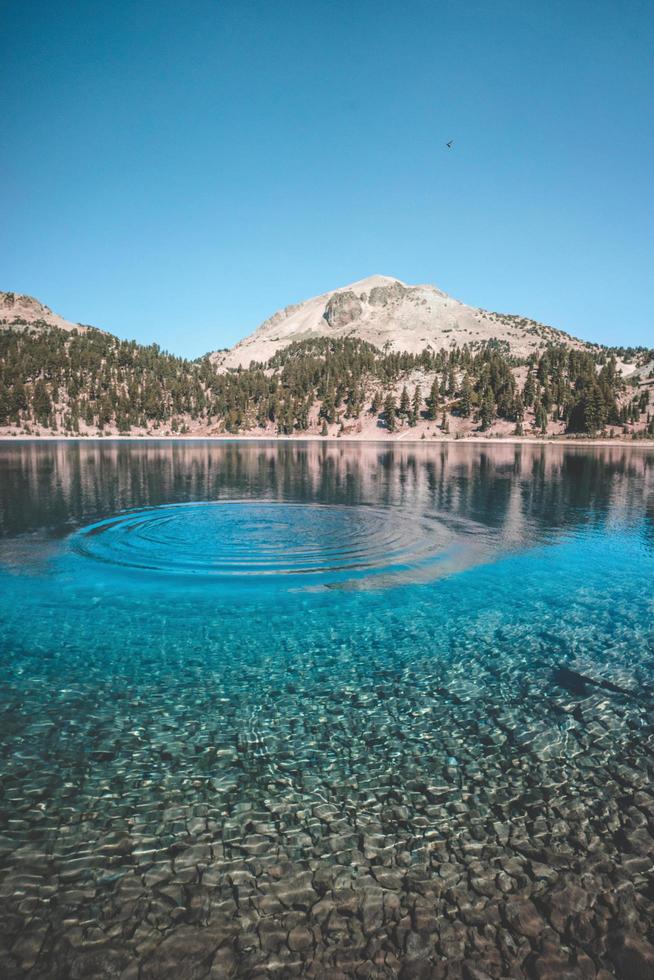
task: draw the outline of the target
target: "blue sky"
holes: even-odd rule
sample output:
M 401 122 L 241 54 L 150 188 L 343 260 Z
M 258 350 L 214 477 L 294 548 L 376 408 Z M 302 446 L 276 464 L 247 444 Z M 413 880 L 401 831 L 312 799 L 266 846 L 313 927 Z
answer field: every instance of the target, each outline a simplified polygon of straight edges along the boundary
M 2 253 L 0 287 L 34 294 L 63 315 L 191 356 L 236 342 L 277 308 L 377 272 L 436 285 L 470 304 L 527 315 L 602 343 L 654 344 L 651 279 L 654 252 L 653 5 L 639 0 L 514 0 L 440 2 L 436 0 L 187 0 L 7 0 L 3 5 L 0 59 Z

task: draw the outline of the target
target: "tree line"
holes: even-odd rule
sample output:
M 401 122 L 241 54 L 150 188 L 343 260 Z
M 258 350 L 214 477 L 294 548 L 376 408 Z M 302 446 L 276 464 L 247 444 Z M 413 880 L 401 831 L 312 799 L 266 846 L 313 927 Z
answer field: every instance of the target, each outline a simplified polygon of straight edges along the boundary
M 645 417 L 649 433 L 654 435 L 648 392 L 629 388 L 617 368 L 616 352 L 603 348 L 581 349 L 554 343 L 524 360 L 513 357 L 506 342 L 499 340 L 413 354 L 375 347 L 356 338 L 317 338 L 289 344 L 266 363 L 253 363 L 248 367 L 219 373 L 207 356 L 194 362 L 171 355 L 155 345 L 143 346 L 93 329 L 68 332 L 44 324 L 32 329 L 0 332 L 0 426 L 27 431 L 34 425 L 65 433 L 170 429 L 183 434 L 194 423 L 235 434 L 259 428 L 288 435 L 318 425 L 324 434 L 370 415 L 391 433 L 401 426 L 416 426 L 421 419 L 432 420 L 446 432 L 453 416 L 471 420 L 482 433 L 490 430 L 496 420 L 510 421 L 517 436 L 528 430 L 546 433 L 550 422 L 562 423 L 566 432 L 593 435 L 612 425 L 627 428 Z M 651 354 L 638 350 L 630 355 L 644 363 Z

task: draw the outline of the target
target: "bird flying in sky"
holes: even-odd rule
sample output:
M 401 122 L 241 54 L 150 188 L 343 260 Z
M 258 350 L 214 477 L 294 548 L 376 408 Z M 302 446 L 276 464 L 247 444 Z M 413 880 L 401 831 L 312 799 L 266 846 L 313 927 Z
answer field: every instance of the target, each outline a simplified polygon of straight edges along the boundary
M 446 143 L 447 148 L 450 148 L 451 150 L 454 140 L 450 140 L 450 141 Z

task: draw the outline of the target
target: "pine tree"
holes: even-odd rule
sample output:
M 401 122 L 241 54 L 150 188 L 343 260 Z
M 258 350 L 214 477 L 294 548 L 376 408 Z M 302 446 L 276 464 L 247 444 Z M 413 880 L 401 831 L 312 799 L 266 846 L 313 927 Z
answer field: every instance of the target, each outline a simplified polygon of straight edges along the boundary
M 333 388 L 326 393 L 326 394 L 323 400 L 320 411 L 320 416 L 326 419 L 328 423 L 333 423 L 336 419 L 336 397 Z
M 487 430 L 491 425 L 495 415 L 495 404 L 492 391 L 490 387 L 486 388 L 482 397 L 479 414 L 479 418 L 482 431 Z
M 427 402 L 428 410 L 427 415 L 430 420 L 436 420 L 438 416 L 438 412 L 440 401 L 440 397 L 438 381 L 438 377 L 436 376 L 433 381 Z
M 390 432 L 395 432 L 396 428 L 396 406 L 395 399 L 392 393 L 389 393 L 386 398 L 384 404 L 384 414 L 387 430 Z
M 531 367 L 528 371 L 526 380 L 523 391 L 523 399 L 526 407 L 531 407 L 534 403 L 536 389 L 535 382 Z
M 409 419 L 409 423 L 412 427 L 416 426 L 420 416 L 422 401 L 421 387 L 417 385 L 414 391 Z
M 547 431 L 548 417 L 547 412 L 544 406 L 540 401 L 535 406 L 535 426 L 540 429 L 544 435 Z
M 11 417 L 18 423 L 20 414 L 27 411 L 28 407 L 28 403 L 26 390 L 22 380 L 19 378 L 10 386 L 8 386 L 8 411 Z
M 407 418 L 409 414 L 411 405 L 407 388 L 404 384 L 401 394 L 398 414 L 403 418 Z
M 469 417 L 471 413 L 473 393 L 472 385 L 467 371 L 463 379 L 461 396 L 459 404 L 460 415 L 465 418 Z
M 52 403 L 46 386 L 43 380 L 38 380 L 35 386 L 32 401 L 33 410 L 36 421 L 45 426 L 49 425 L 52 408 Z

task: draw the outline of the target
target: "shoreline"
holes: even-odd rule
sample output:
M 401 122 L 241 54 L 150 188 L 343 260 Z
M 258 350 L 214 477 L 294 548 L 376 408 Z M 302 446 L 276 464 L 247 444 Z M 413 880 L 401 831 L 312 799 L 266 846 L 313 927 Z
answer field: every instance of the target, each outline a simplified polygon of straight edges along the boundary
M 299 436 L 276 435 L 264 436 L 254 435 L 116 435 L 103 436 L 27 435 L 0 435 L 0 443 L 39 442 L 101 443 L 118 442 L 209 442 L 298 443 L 311 442 L 329 444 L 369 444 L 438 445 L 442 444 L 501 445 L 511 444 L 590 447 L 624 447 L 654 449 L 654 439 L 614 439 L 501 436 L 492 437 L 470 436 L 459 438 L 448 436 L 425 439 L 392 438 L 386 437 L 373 438 L 345 436 L 339 437 L 333 436 L 305 435 Z

